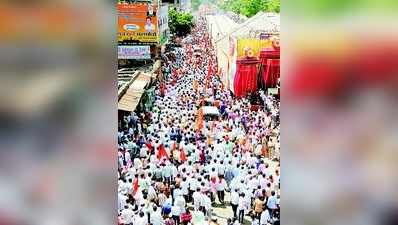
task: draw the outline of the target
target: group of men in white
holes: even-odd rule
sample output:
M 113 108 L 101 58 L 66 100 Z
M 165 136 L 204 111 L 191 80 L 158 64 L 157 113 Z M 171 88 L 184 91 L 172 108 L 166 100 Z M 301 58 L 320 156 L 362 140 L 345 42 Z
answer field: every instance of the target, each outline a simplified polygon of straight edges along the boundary
M 128 225 L 158 225 L 239 224 L 250 223 L 257 225 L 279 224 L 280 174 L 279 157 L 270 158 L 269 151 L 279 152 L 279 100 L 260 92 L 263 104 L 257 111 L 251 111 L 251 102 L 245 98 L 236 98 L 227 90 L 221 89 L 221 82 L 216 76 L 208 74 L 208 65 L 215 61 L 214 54 L 202 55 L 201 60 L 195 60 L 189 49 L 185 47 L 175 49 L 175 61 L 166 63 L 167 71 L 180 70 L 178 74 L 165 74 L 163 92 L 158 84 L 156 100 L 151 112 L 134 112 L 123 117 L 119 123 L 118 139 L 119 143 L 118 202 L 118 212 L 119 224 Z M 197 114 L 199 100 L 210 98 L 219 102 L 220 118 L 203 122 L 201 126 Z M 205 32 L 203 21 L 199 20 L 192 36 L 186 39 L 192 44 L 199 45 L 210 41 L 198 34 Z M 224 216 L 217 212 L 217 208 L 228 208 L 228 213 Z M 199 83 L 199 88 L 195 88 L 195 82 Z M 193 63 L 200 64 L 193 67 Z

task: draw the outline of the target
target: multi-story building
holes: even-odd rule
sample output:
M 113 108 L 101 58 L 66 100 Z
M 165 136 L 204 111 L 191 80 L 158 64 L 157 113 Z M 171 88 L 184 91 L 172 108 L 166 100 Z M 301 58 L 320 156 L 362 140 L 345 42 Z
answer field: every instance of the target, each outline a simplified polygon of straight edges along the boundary
M 162 3 L 160 7 L 159 6 L 158 15 L 159 32 L 160 38 L 160 43 L 162 44 L 166 43 L 169 37 L 170 33 L 168 23 L 168 12 L 169 4 L 167 3 Z
M 169 6 L 171 6 L 175 8 L 179 11 L 188 12 L 192 12 L 191 0 L 162 0 L 163 3 L 169 3 Z
M 191 4 L 191 0 L 180 0 L 179 5 L 180 10 L 184 12 L 191 12 L 192 10 Z

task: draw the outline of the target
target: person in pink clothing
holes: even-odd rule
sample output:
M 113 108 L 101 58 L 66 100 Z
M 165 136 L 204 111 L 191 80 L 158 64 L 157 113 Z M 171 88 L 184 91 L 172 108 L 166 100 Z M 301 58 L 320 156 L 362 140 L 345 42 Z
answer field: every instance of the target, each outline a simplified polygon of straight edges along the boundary
M 216 185 L 217 187 L 217 179 L 216 177 L 212 177 L 210 181 L 210 187 L 211 195 L 212 203 L 214 203 L 216 194 L 217 192 Z

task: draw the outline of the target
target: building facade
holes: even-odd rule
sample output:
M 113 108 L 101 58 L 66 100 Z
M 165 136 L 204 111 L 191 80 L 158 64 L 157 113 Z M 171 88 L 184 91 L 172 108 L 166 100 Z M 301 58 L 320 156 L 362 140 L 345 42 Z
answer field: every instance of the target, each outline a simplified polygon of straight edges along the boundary
M 168 41 L 170 33 L 168 23 L 168 12 L 169 4 L 167 3 L 162 3 L 160 7 L 159 6 L 158 17 L 159 30 L 160 40 L 160 44 L 164 44 Z
M 179 5 L 180 10 L 184 12 L 192 12 L 191 0 L 180 0 Z

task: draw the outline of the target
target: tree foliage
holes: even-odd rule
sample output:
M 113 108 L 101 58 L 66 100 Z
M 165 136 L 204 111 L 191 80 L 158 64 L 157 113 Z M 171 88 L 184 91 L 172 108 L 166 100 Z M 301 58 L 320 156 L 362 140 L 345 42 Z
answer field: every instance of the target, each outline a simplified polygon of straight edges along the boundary
M 221 0 L 191 0 L 191 5 L 193 10 L 196 11 L 197 11 L 200 5 L 205 4 L 219 4 L 217 3 Z
M 198 10 L 199 6 L 202 4 L 202 0 L 191 0 L 191 4 L 192 8 L 194 11 Z
M 169 28 L 171 33 L 181 37 L 186 35 L 190 33 L 194 25 L 194 23 L 192 14 L 183 12 L 178 12 L 173 8 L 169 10 Z
M 220 6 L 222 9 L 235 12 L 235 13 L 244 15 L 248 17 L 251 17 L 255 15 L 260 11 L 269 12 L 275 12 L 279 13 L 280 11 L 280 0 L 225 0 Z

